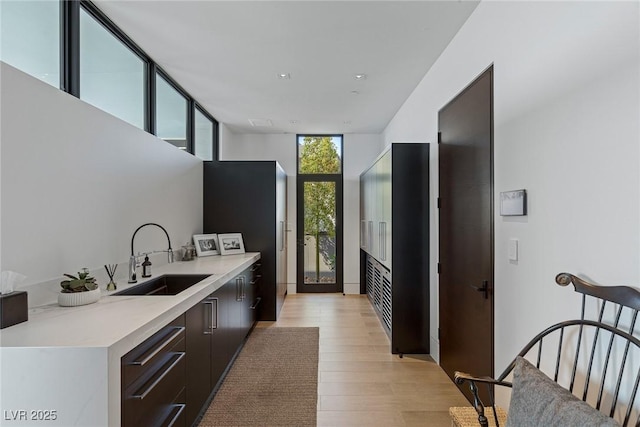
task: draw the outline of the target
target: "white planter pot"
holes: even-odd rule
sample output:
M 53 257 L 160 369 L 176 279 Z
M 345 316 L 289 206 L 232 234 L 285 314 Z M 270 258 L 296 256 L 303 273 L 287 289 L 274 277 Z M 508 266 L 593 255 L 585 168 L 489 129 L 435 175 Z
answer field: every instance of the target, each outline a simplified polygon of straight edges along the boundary
M 58 301 L 59 305 L 67 307 L 84 305 L 93 303 L 97 302 L 100 298 L 101 292 L 99 288 L 91 291 L 82 292 L 64 293 L 58 293 Z

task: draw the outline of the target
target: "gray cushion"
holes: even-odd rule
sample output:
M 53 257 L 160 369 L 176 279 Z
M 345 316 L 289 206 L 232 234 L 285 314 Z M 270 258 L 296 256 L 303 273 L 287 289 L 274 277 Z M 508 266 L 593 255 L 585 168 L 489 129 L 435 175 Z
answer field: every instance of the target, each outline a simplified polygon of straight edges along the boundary
M 618 423 L 579 399 L 549 378 L 525 359 L 518 357 L 515 364 L 512 395 L 508 412 L 507 427 L 547 426 L 570 427 L 604 426 L 609 427 L 619 426 Z

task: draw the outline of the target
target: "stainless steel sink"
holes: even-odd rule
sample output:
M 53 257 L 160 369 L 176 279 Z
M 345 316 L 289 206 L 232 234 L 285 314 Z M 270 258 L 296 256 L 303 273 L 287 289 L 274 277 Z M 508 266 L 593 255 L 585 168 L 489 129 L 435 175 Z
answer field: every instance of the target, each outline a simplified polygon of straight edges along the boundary
M 169 274 L 153 278 L 145 282 L 122 291 L 112 294 L 118 296 L 145 295 L 175 295 L 185 290 L 191 286 L 210 276 L 209 274 L 202 275 L 192 274 Z

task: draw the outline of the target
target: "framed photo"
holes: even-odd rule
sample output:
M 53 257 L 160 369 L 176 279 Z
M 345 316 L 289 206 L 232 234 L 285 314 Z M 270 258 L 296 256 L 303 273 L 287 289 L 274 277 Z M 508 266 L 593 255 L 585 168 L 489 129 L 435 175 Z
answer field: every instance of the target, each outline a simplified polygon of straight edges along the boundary
M 212 255 L 216 255 L 220 254 L 217 234 L 204 234 L 200 235 L 194 235 L 193 239 L 196 251 L 198 257 L 203 257 Z
M 241 233 L 229 233 L 225 234 L 218 234 L 221 255 L 240 254 L 245 253 L 245 249 Z
M 523 190 L 518 190 L 503 192 L 500 193 L 500 216 L 522 216 L 527 215 L 527 197 L 526 190 L 522 189 Z

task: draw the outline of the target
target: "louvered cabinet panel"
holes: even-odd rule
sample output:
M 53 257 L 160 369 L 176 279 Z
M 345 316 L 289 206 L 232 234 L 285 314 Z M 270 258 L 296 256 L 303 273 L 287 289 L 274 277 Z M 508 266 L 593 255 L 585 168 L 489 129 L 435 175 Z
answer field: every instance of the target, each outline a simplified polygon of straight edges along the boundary
M 373 303 L 374 297 L 374 286 L 373 282 L 374 272 L 374 263 L 370 257 L 367 258 L 366 283 L 366 292 L 371 302 Z
M 380 310 L 381 302 L 382 285 L 381 280 L 381 276 L 380 267 L 376 266 L 374 270 L 374 275 L 373 279 L 374 285 L 374 290 L 373 299 L 374 307 L 378 310 Z
M 382 304 L 381 308 L 382 318 L 384 324 L 390 332 L 392 328 L 392 291 L 391 276 L 387 273 L 382 276 Z

